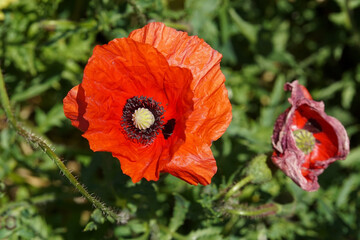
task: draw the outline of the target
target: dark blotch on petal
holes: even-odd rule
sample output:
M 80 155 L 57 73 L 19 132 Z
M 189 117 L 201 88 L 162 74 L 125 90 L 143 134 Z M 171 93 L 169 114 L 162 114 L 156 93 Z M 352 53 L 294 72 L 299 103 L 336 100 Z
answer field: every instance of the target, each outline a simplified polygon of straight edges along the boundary
M 170 119 L 164 126 L 163 130 L 162 128 L 162 132 L 163 134 L 165 139 L 167 139 L 172 135 L 175 125 L 175 121 L 176 123 L 175 119 Z
M 303 128 L 303 129 L 313 133 L 318 133 L 322 132 L 322 128 L 320 124 L 315 119 L 311 118 L 306 122 L 306 123 L 304 127 Z

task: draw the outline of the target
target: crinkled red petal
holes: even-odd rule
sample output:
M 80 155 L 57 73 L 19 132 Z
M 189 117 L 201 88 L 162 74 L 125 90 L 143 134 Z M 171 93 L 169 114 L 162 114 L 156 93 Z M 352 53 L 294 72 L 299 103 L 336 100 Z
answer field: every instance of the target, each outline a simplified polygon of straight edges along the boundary
M 191 184 L 196 185 L 199 183 L 203 185 L 211 184 L 211 179 L 217 170 L 216 162 L 213 156 L 209 145 L 203 142 L 201 138 L 195 134 L 188 134 L 186 142 L 176 151 L 173 157 L 169 163 L 163 168 L 162 172 L 167 172 Z

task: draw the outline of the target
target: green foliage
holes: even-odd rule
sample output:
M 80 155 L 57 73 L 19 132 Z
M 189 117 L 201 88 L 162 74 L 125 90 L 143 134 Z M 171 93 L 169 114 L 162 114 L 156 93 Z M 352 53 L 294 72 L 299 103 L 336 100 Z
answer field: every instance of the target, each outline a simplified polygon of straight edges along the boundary
M 219 0 L 113 0 L 71 0 L 19 0 L 0 5 L 0 63 L 15 116 L 29 129 L 51 144 L 67 166 L 87 188 L 115 211 L 121 220 L 116 223 L 105 217 L 86 200 L 81 197 L 61 174 L 53 162 L 9 127 L 4 111 L 0 108 L 0 239 L 232 239 L 360 239 L 359 197 L 360 175 L 360 130 L 358 105 L 360 98 L 360 5 L 358 0 L 299 1 Z M 62 100 L 73 86 L 81 82 L 83 70 L 95 44 L 104 44 L 115 38 L 125 37 L 134 29 L 142 27 L 142 20 L 163 22 L 170 26 L 197 35 L 223 54 L 222 67 L 233 108 L 233 121 L 224 136 L 213 144 L 212 149 L 218 165 L 218 171 L 209 186 L 192 186 L 170 175 L 162 174 L 158 182 L 142 181 L 136 185 L 122 173 L 118 160 L 107 153 L 93 153 L 79 131 L 73 128 L 62 112 Z M 324 101 L 327 113 L 339 119 L 345 126 L 351 139 L 351 152 L 346 160 L 333 163 L 319 178 L 320 190 L 312 193 L 304 192 L 262 155 L 251 159 L 260 154 L 271 155 L 271 135 L 275 120 L 289 105 L 287 101 L 289 95 L 283 91 L 284 83 L 296 79 L 308 87 L 315 100 Z M 251 180 L 260 184 L 251 184 L 248 175 L 259 177 Z
M 266 183 L 267 182 L 271 180 L 272 176 L 271 170 L 268 167 L 266 163 L 267 157 L 266 155 L 260 155 L 251 160 L 251 161 L 247 169 L 247 175 L 251 177 L 251 181 L 256 184 Z

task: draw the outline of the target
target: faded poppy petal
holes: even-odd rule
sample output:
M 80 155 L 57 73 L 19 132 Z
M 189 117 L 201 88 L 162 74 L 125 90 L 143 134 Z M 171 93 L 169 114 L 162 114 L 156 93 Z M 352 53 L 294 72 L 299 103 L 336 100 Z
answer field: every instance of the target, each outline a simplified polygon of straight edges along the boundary
M 349 151 L 349 140 L 345 129 L 340 122 L 336 119 L 327 115 L 324 111 L 324 106 L 323 102 L 317 102 L 313 100 L 306 88 L 298 83 L 298 81 L 285 84 L 285 90 L 293 92 L 289 101 L 292 106 L 279 116 L 275 124 L 272 140 L 274 151 L 272 158 L 273 162 L 287 175 L 304 190 L 309 191 L 315 191 L 319 188 L 318 177 L 327 167 L 331 163 L 337 160 L 345 159 Z
M 216 162 L 212 155 L 210 148 L 212 142 L 221 136 L 228 126 L 231 119 L 231 107 L 224 84 L 225 79 L 219 68 L 220 55 L 201 40 L 170 28 L 160 23 L 151 23 L 142 29 L 133 31 L 139 34 L 153 28 L 168 29 L 167 33 L 157 31 L 153 31 L 153 37 L 166 41 L 169 47 L 179 44 L 184 44 L 183 48 L 175 49 L 177 57 L 184 56 L 184 61 L 193 61 L 194 65 L 169 60 L 168 55 L 163 52 L 164 48 L 158 49 L 156 45 L 132 37 L 113 40 L 106 45 L 95 47 L 93 54 L 86 66 L 82 83 L 71 90 L 64 100 L 64 107 L 65 115 L 71 120 L 73 125 L 84 131 L 83 136 L 88 139 L 92 151 L 107 151 L 120 160 L 122 170 L 136 182 L 144 178 L 148 180 L 158 180 L 160 172 L 168 172 L 192 184 L 209 184 L 216 171 Z M 196 44 L 202 47 L 203 54 L 198 54 L 194 49 Z M 183 39 L 171 38 L 176 33 L 184 35 Z M 190 38 L 196 40 L 194 44 L 186 46 Z M 207 55 L 213 55 L 212 59 L 199 58 Z

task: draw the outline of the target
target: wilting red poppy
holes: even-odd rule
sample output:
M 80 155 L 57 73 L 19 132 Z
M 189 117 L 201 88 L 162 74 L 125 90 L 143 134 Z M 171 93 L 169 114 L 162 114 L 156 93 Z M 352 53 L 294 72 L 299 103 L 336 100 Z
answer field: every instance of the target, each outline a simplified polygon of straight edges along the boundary
M 211 144 L 223 134 L 232 119 L 231 108 L 224 82 L 225 78 L 220 69 L 221 54 L 211 48 L 207 43 L 195 36 L 189 36 L 184 32 L 177 31 L 160 23 L 151 23 L 143 28 L 133 31 L 128 38 L 116 39 L 103 46 L 96 46 L 85 68 L 82 83 L 72 89 L 64 99 L 64 110 L 66 117 L 70 119 L 73 125 L 84 132 L 83 137 L 87 138 L 93 151 L 107 151 L 120 160 L 122 171 L 131 177 L 133 182 L 137 182 L 144 178 L 148 180 L 159 180 L 159 172 L 167 172 L 192 184 L 209 184 L 217 170 L 216 163 L 210 148 Z
M 292 106 L 279 116 L 275 124 L 272 139 L 274 151 L 272 158 L 273 162 L 287 175 L 304 190 L 309 191 L 315 191 L 319 188 L 318 177 L 329 164 L 337 160 L 345 159 L 349 151 L 349 140 L 346 131 L 340 122 L 336 119 L 327 115 L 324 111 L 324 106 L 323 102 L 314 101 L 306 88 L 298 83 L 298 81 L 285 84 L 285 90 L 291 91 L 291 97 L 289 101 Z

